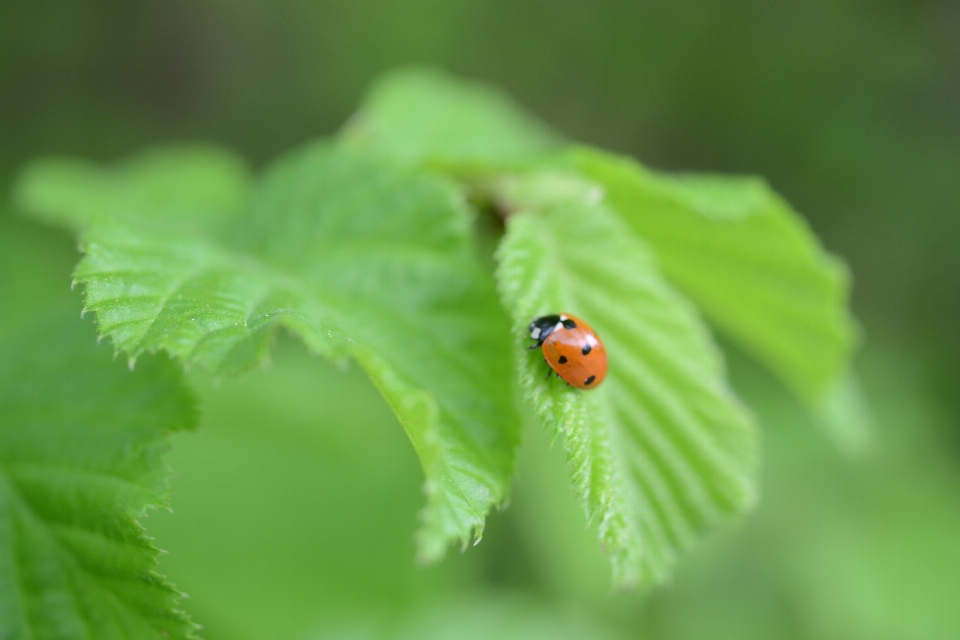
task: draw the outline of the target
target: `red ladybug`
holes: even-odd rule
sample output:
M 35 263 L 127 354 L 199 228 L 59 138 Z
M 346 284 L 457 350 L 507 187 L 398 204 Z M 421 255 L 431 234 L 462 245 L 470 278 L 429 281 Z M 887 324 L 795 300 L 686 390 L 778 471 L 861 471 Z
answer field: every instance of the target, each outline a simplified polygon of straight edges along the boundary
M 607 356 L 603 343 L 591 327 L 578 318 L 569 314 L 539 316 L 529 324 L 530 338 L 537 341 L 530 349 L 541 347 L 544 358 L 553 371 L 570 385 L 582 389 L 594 389 L 604 381 L 608 365 Z

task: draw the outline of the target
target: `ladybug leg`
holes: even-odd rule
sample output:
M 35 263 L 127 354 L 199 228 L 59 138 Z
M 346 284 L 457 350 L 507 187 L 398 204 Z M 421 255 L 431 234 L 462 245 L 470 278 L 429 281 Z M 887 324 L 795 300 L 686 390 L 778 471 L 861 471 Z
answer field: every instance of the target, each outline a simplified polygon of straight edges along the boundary
M 544 379 L 549 381 L 551 374 L 555 372 L 544 357 L 544 362 L 547 366 L 546 375 Z

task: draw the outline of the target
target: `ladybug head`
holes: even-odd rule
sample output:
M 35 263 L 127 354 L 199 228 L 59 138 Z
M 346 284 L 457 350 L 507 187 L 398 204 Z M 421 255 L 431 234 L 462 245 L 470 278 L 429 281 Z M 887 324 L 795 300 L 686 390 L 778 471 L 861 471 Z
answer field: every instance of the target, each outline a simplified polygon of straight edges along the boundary
M 543 342 L 546 337 L 555 330 L 561 327 L 568 329 L 575 328 L 577 325 L 575 321 L 565 315 L 559 314 L 552 314 L 539 317 L 532 321 L 529 326 L 529 334 L 530 338 L 538 341 L 538 344 Z

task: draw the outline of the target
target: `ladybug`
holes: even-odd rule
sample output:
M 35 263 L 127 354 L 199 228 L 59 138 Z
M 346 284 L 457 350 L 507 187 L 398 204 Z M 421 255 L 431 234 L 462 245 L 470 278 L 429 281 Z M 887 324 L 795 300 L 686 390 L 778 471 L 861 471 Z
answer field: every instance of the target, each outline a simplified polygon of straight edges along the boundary
M 556 374 L 570 385 L 582 389 L 594 389 L 602 383 L 607 372 L 608 363 L 605 348 L 599 337 L 590 326 L 578 318 L 569 314 L 555 314 L 537 317 L 529 325 L 529 337 L 537 342 L 528 349 L 541 347 L 545 361 Z

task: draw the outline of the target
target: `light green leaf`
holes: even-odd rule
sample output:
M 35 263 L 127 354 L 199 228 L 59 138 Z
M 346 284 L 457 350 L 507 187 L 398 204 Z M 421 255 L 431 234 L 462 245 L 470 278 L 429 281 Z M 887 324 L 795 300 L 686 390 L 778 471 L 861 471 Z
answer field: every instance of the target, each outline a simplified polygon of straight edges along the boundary
M 148 508 L 167 505 L 168 471 L 161 458 L 168 448 L 166 433 L 193 425 L 193 406 L 176 367 L 158 358 L 145 358 L 135 374 L 111 358 L 110 348 L 97 345 L 94 329 L 71 314 L 69 320 L 42 324 L 25 334 L 4 337 L 0 358 L 0 638 L 72 639 L 193 638 L 195 627 L 178 607 L 179 592 L 154 571 L 158 553 L 138 520 Z
M 602 202 L 600 190 L 567 175 L 544 175 L 504 180 L 497 194 L 517 212 L 508 219 L 507 233 L 499 252 L 498 280 L 501 296 L 513 317 L 522 386 L 544 424 L 563 439 L 573 482 L 605 552 L 611 557 L 615 582 L 623 586 L 664 579 L 678 552 L 719 519 L 746 509 L 755 499 L 754 469 L 757 445 L 754 424 L 727 386 L 721 357 L 693 307 L 662 279 L 648 250 Z M 596 390 L 580 391 L 544 375 L 547 366 L 538 350 L 528 352 L 527 325 L 535 316 L 562 312 L 575 314 L 596 328 L 608 351 L 610 371 L 604 384 Z
M 400 161 L 423 164 L 437 164 L 447 168 L 466 168 L 489 165 L 502 166 L 530 161 L 557 147 L 559 136 L 524 112 L 508 97 L 479 83 L 465 82 L 428 69 L 407 69 L 387 75 L 374 85 L 359 112 L 348 124 L 342 135 L 348 142 L 369 147 Z
M 207 226 L 233 218 L 247 205 L 253 184 L 252 177 L 242 161 L 220 148 L 196 145 L 159 148 L 139 155 L 108 172 L 85 161 L 67 158 L 52 158 L 40 160 L 28 166 L 17 181 L 15 199 L 28 203 L 36 218 L 80 230 L 93 219 L 118 220 L 155 219 L 168 225 L 187 224 L 198 221 Z
M 423 464 L 428 503 L 418 541 L 421 561 L 441 558 L 450 539 L 466 542 L 481 535 L 486 511 L 505 500 L 519 426 L 513 405 L 508 324 L 498 304 L 491 278 L 479 267 L 469 236 L 471 218 L 459 192 L 445 180 L 420 176 L 362 155 L 325 144 L 313 144 L 279 161 L 263 179 L 247 211 L 227 221 L 213 213 L 208 220 L 197 205 L 186 206 L 197 213 L 189 226 L 168 224 L 147 202 L 141 219 L 98 220 L 82 235 L 84 255 L 75 277 L 86 286 L 86 308 L 96 312 L 100 330 L 133 358 L 145 351 L 164 349 L 185 362 L 216 373 L 246 370 L 266 356 L 271 336 L 279 326 L 295 332 L 312 350 L 337 358 L 354 357 L 370 375 L 404 426 Z M 104 180 L 124 186 L 123 176 L 106 173 Z M 39 208 L 43 200 L 24 203 Z
M 668 177 L 647 170 L 633 160 L 581 147 L 570 154 L 573 163 L 583 174 L 603 186 L 606 200 L 633 232 L 650 243 L 667 278 L 698 303 L 704 314 L 780 377 L 805 401 L 816 406 L 847 370 L 857 331 L 848 310 L 849 276 L 842 263 L 825 252 L 802 219 L 760 179 L 695 175 Z

